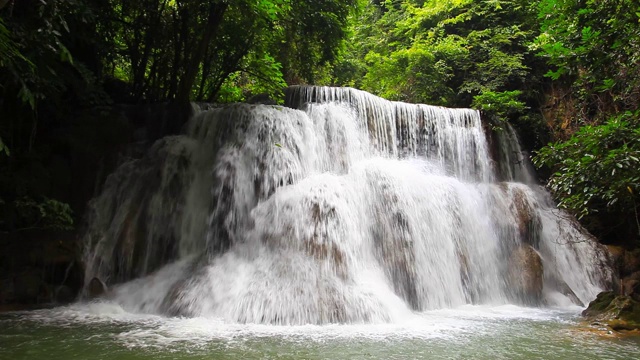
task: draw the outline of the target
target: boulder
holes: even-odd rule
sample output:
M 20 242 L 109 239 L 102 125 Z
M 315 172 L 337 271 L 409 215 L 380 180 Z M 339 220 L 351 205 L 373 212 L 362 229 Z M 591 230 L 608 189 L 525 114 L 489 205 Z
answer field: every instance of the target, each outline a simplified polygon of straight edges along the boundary
M 90 299 L 96 298 L 101 296 L 105 294 L 107 291 L 107 287 L 105 283 L 99 279 L 95 277 L 91 279 L 87 288 L 87 294 Z
M 582 315 L 588 320 L 593 323 L 604 323 L 612 329 L 617 331 L 624 330 L 636 330 L 640 329 L 640 303 L 631 297 L 623 295 L 616 295 L 612 290 L 598 294 L 597 298 L 590 303 L 587 309 L 583 311 Z
M 551 285 L 559 292 L 568 298 L 576 305 L 583 307 L 585 305 L 579 298 L 571 288 L 565 281 L 561 279 L 556 278 L 552 280 Z
M 512 200 L 510 207 L 516 217 L 517 229 L 519 237 L 522 241 L 532 246 L 538 246 L 538 239 L 541 226 L 541 221 L 535 205 L 530 200 L 524 190 L 518 187 L 510 187 L 509 189 L 511 193 Z
M 511 254 L 508 261 L 508 283 L 513 293 L 518 300 L 526 304 L 537 304 L 541 302 L 544 279 L 544 273 L 542 259 L 535 249 L 528 245 L 521 245 L 514 249 Z

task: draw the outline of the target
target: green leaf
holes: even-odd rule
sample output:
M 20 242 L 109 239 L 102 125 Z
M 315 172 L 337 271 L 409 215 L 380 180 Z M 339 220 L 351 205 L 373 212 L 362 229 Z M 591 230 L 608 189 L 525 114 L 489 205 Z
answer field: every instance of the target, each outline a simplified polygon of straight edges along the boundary
M 0 136 L 0 154 L 4 152 L 6 156 L 10 156 L 10 151 L 8 147 L 4 144 L 2 139 Z
M 69 64 L 73 64 L 73 59 L 71 54 L 67 48 L 63 45 L 60 42 L 59 46 L 60 54 L 61 61 L 71 63 Z

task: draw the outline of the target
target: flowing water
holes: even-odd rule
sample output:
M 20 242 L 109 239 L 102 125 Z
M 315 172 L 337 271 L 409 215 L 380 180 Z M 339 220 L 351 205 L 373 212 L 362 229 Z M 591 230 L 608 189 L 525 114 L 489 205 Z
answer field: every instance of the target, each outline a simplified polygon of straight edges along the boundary
M 126 161 L 108 179 L 101 195 L 92 201 L 85 242 L 87 295 L 93 282 L 105 282 L 110 288 L 98 303 L 1 317 L 0 340 L 12 356 L 42 350 L 50 358 L 81 358 L 94 350 L 102 358 L 440 358 L 630 358 L 639 349 L 635 340 L 600 340 L 572 331 L 579 309 L 612 284 L 613 277 L 606 251 L 568 215 L 556 208 L 543 188 L 537 185 L 513 129 L 506 125 L 498 128 L 482 122 L 478 111 L 389 102 L 361 91 L 345 88 L 296 87 L 288 89 L 287 106 L 237 105 L 196 112 L 183 133 L 156 141 L 143 158 Z
M 228 323 L 213 318 L 169 318 L 160 316 L 132 314 L 113 304 L 95 303 L 93 304 L 24 313 L 0 314 L 0 359 L 100 360 L 121 359 L 492 359 L 637 359 L 640 348 L 640 338 L 615 338 L 575 329 L 576 311 L 516 307 L 512 305 L 493 307 L 465 306 L 454 309 L 426 311 L 395 323 L 358 325 L 349 324 L 282 326 Z

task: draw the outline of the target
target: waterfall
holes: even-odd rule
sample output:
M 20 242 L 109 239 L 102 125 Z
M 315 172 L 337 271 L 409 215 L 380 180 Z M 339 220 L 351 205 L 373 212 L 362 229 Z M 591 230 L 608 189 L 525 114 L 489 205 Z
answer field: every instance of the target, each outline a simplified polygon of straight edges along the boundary
M 196 113 L 182 135 L 167 137 L 156 142 L 142 158 L 125 162 L 107 179 L 103 192 L 90 203 L 89 227 L 84 239 L 87 282 L 97 277 L 111 286 L 106 296 L 129 311 L 169 315 L 215 317 L 231 322 L 281 324 L 369 323 L 392 322 L 416 312 L 471 304 L 545 306 L 584 305 L 610 284 L 613 276 L 605 251 L 570 215 L 556 208 L 545 190 L 536 184 L 512 128 L 506 127 L 496 135 L 497 154 L 492 154 L 479 112 L 469 109 L 455 109 L 387 101 L 354 88 L 296 87 L 288 88 L 286 106 L 237 104 Z

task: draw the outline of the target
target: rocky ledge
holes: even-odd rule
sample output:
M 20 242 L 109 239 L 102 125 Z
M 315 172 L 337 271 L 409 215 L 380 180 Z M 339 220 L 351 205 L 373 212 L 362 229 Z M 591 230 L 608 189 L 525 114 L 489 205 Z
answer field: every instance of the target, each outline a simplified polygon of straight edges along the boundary
M 640 293 L 635 293 L 631 295 L 618 295 L 612 291 L 607 291 L 599 294 L 596 299 L 591 302 L 586 310 L 581 314 L 593 325 L 605 325 L 615 331 L 632 330 L 640 330 Z
M 80 263 L 80 251 L 78 247 L 77 234 L 70 232 L 48 232 L 35 230 L 19 232 L 11 236 L 6 234 L 0 238 L 0 312 L 20 310 L 28 310 L 69 303 L 75 300 L 83 283 L 83 269 Z

